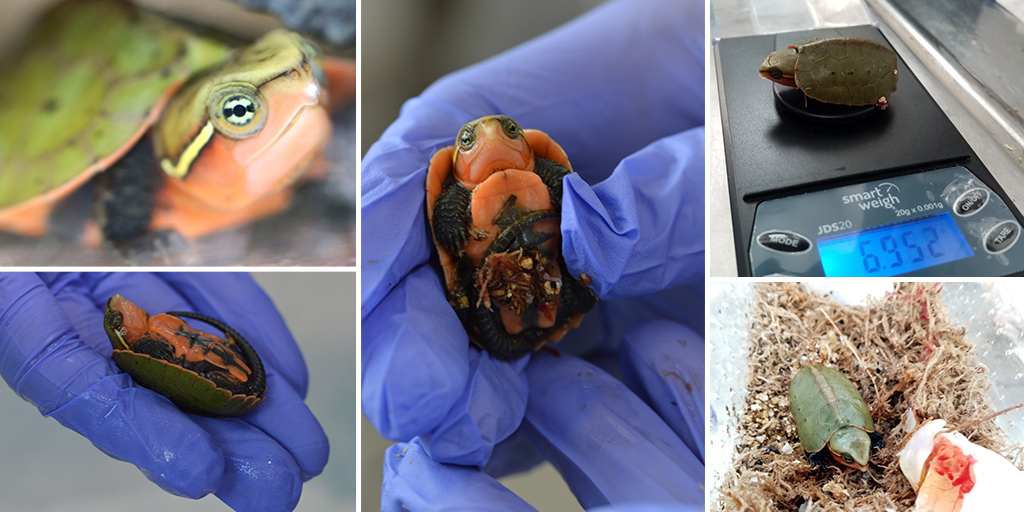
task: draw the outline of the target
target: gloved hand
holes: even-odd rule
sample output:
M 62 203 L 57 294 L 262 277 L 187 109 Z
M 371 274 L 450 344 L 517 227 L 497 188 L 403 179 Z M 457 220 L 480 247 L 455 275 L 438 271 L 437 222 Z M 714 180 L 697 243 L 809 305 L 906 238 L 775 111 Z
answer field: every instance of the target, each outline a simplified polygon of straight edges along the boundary
M 60 274 L 0 273 L 0 375 L 15 392 L 66 427 L 86 437 L 103 452 L 136 465 L 148 478 L 168 492 L 196 499 L 212 492 L 233 509 L 249 511 L 290 510 L 298 503 L 303 482 L 319 474 L 327 462 L 328 442 L 320 425 L 303 402 L 309 381 L 302 355 L 274 305 L 249 276 L 241 273 L 155 274 L 133 272 L 114 274 Z M 169 311 L 195 311 L 220 320 L 239 331 L 255 347 L 267 371 L 267 389 L 263 403 L 240 418 L 210 418 L 183 413 L 166 398 L 133 382 L 109 357 L 112 349 L 102 325 L 105 302 L 117 292 L 153 314 Z M 189 319 L 190 324 L 216 334 L 217 329 Z
M 494 454 L 521 452 L 525 447 L 520 437 L 527 437 L 560 472 L 582 506 L 588 510 L 605 505 L 644 502 L 662 505 L 651 510 L 683 510 L 688 508 L 664 508 L 665 504 L 687 505 L 689 510 L 701 510 L 704 500 L 703 339 L 682 324 L 657 319 L 631 331 L 624 336 L 621 363 L 625 385 L 595 365 L 569 355 L 536 354 L 526 371 L 530 394 L 524 421 L 517 434 L 497 446 Z M 534 510 L 491 477 L 493 467 L 480 468 L 438 463 L 428 458 L 420 438 L 391 446 L 385 458 L 382 510 L 390 511 L 434 509 L 455 510 Z
M 508 114 L 523 127 L 544 130 L 564 148 L 576 173 L 565 177 L 562 207 L 563 254 L 571 275 L 589 274 L 601 302 L 558 348 L 591 357 L 618 354 L 624 333 L 654 318 L 669 318 L 703 331 L 704 219 L 704 133 L 703 129 L 704 67 L 703 3 L 672 0 L 613 1 L 550 33 L 479 64 L 443 78 L 404 106 L 401 114 L 369 151 L 362 163 L 363 242 L 362 271 L 363 412 L 386 438 L 407 441 L 417 436 L 425 452 L 433 461 L 481 466 L 489 462 L 496 444 L 516 432 L 534 399 L 531 355 L 507 363 L 469 346 L 468 337 L 447 301 L 439 268 L 427 263 L 434 249 L 424 210 L 425 178 L 430 155 L 453 142 L 458 128 L 469 121 L 488 114 Z M 528 449 L 502 452 L 500 472 L 537 461 Z

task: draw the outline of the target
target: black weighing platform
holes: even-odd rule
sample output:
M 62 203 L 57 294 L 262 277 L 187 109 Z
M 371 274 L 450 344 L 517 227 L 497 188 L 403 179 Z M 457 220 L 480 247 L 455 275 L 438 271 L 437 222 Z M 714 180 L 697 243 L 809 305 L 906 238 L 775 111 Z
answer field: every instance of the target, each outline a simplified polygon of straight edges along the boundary
M 1018 243 L 1024 220 L 980 160 L 909 69 L 898 59 L 898 89 L 888 99 L 888 108 L 833 106 L 809 100 L 805 108 L 802 91 L 772 83 L 759 75 L 758 66 L 769 52 L 815 38 L 861 37 L 889 44 L 879 30 L 870 25 L 723 39 L 715 44 L 738 271 L 740 275 L 847 276 L 995 276 L 1019 274 L 1024 270 L 1024 243 Z

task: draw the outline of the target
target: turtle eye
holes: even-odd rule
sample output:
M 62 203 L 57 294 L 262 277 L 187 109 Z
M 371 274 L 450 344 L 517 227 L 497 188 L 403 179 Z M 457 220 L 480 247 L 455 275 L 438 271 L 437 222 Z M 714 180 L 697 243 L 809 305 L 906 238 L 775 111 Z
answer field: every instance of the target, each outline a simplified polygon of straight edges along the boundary
M 509 138 L 517 138 L 520 133 L 520 129 L 514 120 L 506 117 L 503 121 L 502 126 L 505 133 Z
M 225 136 L 235 139 L 249 138 L 259 132 L 266 120 L 266 114 L 261 97 L 257 89 L 250 84 L 244 83 L 234 83 L 222 86 L 214 90 L 211 94 L 208 106 L 208 114 L 216 129 Z
M 853 463 L 853 460 L 851 456 L 849 455 L 844 455 L 843 458 L 846 463 L 851 464 Z
M 783 77 L 783 73 L 777 68 L 772 67 L 768 71 L 769 75 L 773 78 L 777 79 L 781 79 Z
M 120 330 L 123 323 L 123 315 L 118 311 L 112 311 L 106 315 L 105 321 L 110 328 L 116 331 Z
M 225 120 L 229 123 L 236 126 L 245 126 L 251 123 L 255 117 L 255 105 L 251 99 L 243 95 L 234 95 L 225 99 L 222 105 L 222 114 Z
M 461 150 L 471 150 L 475 142 L 475 133 L 471 127 L 467 127 L 462 129 L 459 135 L 458 139 L 459 145 Z

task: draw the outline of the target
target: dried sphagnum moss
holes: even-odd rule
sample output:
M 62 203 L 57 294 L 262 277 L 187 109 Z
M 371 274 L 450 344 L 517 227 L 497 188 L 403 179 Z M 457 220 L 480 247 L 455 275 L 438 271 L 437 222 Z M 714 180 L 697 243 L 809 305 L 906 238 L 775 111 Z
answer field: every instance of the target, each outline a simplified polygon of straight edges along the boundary
M 975 360 L 973 345 L 964 339 L 965 328 L 950 323 L 939 296 L 940 285 L 925 283 L 903 283 L 881 299 L 873 299 L 865 306 L 846 307 L 794 283 L 763 283 L 755 285 L 756 301 L 751 317 L 748 394 L 740 425 L 741 437 L 732 469 L 724 476 L 715 510 L 736 511 L 807 511 L 904 511 L 913 507 L 915 495 L 899 468 L 896 456 L 906 436 L 901 415 L 912 406 L 919 420 L 942 417 L 953 427 L 995 412 L 985 394 L 989 384 L 987 373 Z M 835 465 L 813 470 L 800 443 L 788 403 L 789 384 L 799 368 L 812 364 L 826 364 L 844 373 L 861 392 L 874 418 L 876 429 L 884 435 L 885 449 L 872 453 L 867 473 Z M 1003 446 L 1003 433 L 990 420 L 962 431 L 972 442 L 997 451 Z

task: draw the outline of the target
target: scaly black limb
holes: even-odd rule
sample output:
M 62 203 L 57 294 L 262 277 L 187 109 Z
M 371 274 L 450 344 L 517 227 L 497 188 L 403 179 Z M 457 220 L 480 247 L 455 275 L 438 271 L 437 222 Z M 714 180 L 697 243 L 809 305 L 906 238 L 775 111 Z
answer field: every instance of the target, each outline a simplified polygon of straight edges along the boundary
M 809 461 L 813 468 L 828 468 L 832 462 L 832 455 L 827 447 L 819 451 L 809 455 Z
M 870 438 L 872 442 L 871 447 L 872 452 L 881 450 L 885 447 L 884 436 L 880 432 L 876 431 L 868 433 Z
M 521 336 L 512 335 L 507 332 L 497 312 L 491 311 L 482 305 L 478 306 L 476 304 L 480 292 L 474 288 L 471 293 L 470 298 L 469 319 L 472 325 L 476 327 L 481 347 L 497 357 L 502 359 L 515 358 L 524 354 L 530 350 L 530 344 L 525 342 Z
M 522 216 L 510 225 L 497 234 L 485 253 L 483 259 L 495 253 L 510 252 L 523 248 L 538 247 L 554 235 L 550 233 L 538 232 L 532 229 L 533 224 L 545 220 L 560 219 L 560 212 L 552 210 L 538 210 Z
M 262 397 L 266 389 L 266 376 L 264 367 L 261 360 L 256 352 L 245 338 L 237 331 L 220 321 L 201 314 L 189 312 L 168 312 L 166 313 L 181 318 L 192 318 L 209 324 L 220 330 L 232 339 L 238 347 L 252 371 L 252 379 L 249 379 L 249 394 Z
M 496 225 L 499 229 L 499 231 L 505 229 L 516 221 L 522 214 L 521 210 L 516 205 L 518 197 L 512 193 L 506 200 L 493 219 L 492 224 Z
M 545 329 L 536 327 L 528 328 L 515 335 L 509 334 L 505 328 L 497 311 L 491 311 L 482 305 L 476 306 L 479 290 L 473 288 L 470 298 L 470 306 L 468 314 L 468 319 L 474 328 L 479 339 L 476 343 L 491 354 L 501 359 L 512 359 L 520 357 L 531 351 L 537 339 L 545 334 Z
M 471 196 L 469 191 L 458 182 L 453 182 L 438 195 L 434 206 L 432 223 L 434 234 L 438 242 L 454 257 L 461 258 L 464 254 L 464 248 L 468 235 L 468 228 L 472 223 L 472 215 L 470 210 Z
M 105 239 L 117 245 L 133 242 L 148 232 L 162 175 L 153 153 L 152 145 L 148 137 L 143 137 L 125 156 L 116 162 L 105 172 L 101 175 L 96 207 L 98 223 Z
M 597 299 L 596 294 L 577 280 L 572 277 L 564 261 L 564 258 L 559 258 L 559 263 L 562 275 L 562 283 L 560 293 L 561 308 L 560 306 L 560 318 L 564 312 L 564 321 L 567 321 L 577 314 L 586 313 L 593 309 Z
M 548 189 L 552 207 L 556 211 L 560 212 L 563 188 L 562 183 L 564 176 L 573 172 L 558 162 L 541 158 L 536 158 L 535 163 L 535 173 L 538 174 Z

